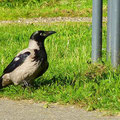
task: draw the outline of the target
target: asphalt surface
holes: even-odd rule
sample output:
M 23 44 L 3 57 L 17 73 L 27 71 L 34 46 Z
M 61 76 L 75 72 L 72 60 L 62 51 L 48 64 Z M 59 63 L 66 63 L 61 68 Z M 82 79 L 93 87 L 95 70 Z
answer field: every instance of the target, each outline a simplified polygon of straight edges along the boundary
M 68 106 L 54 104 L 50 104 L 47 109 L 45 106 L 46 103 L 36 103 L 28 101 L 16 101 L 5 99 L 0 99 L 0 120 L 120 120 L 120 117 L 118 116 L 103 116 L 103 114 L 98 112 L 89 112 L 77 107 L 68 105 Z

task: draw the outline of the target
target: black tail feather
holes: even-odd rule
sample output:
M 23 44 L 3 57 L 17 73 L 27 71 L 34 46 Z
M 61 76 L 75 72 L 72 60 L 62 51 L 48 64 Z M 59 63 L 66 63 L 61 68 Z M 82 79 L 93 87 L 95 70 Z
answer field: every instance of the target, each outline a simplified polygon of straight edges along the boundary
M 0 89 L 3 88 L 2 83 L 2 77 L 0 77 Z

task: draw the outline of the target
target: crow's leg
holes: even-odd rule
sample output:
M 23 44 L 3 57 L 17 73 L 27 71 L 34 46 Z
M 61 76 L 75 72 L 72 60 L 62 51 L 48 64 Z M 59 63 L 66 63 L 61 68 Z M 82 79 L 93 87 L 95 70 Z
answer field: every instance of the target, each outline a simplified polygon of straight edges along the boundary
M 25 79 L 22 84 L 22 86 L 24 89 L 31 86 Z

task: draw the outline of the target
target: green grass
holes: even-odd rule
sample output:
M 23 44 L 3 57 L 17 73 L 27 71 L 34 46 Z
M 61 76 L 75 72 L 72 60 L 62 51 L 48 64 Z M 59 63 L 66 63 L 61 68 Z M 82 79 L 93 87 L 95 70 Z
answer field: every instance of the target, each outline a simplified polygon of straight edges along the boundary
M 67 17 L 91 17 L 92 15 L 92 0 L 19 0 L 21 1 L 16 0 L 13 2 L 8 2 L 8 0 L 5 1 L 7 2 L 0 2 L 0 20 L 13 20 L 21 18 L 27 18 L 44 17 L 60 17 L 58 16 Z M 107 0 L 103 0 L 104 10 L 103 8 L 104 14 L 102 15 L 106 16 L 107 14 Z
M 78 104 L 85 107 L 89 110 L 93 110 L 98 109 L 105 110 L 120 111 L 120 76 L 119 71 L 114 72 L 111 68 L 109 63 L 106 62 L 106 27 L 104 24 L 103 33 L 103 60 L 104 64 L 90 64 L 91 58 L 91 23 L 66 23 L 62 23 L 42 24 L 20 25 L 22 24 L 4 25 L 0 25 L 0 76 L 4 69 L 10 62 L 17 53 L 28 46 L 28 41 L 30 36 L 34 31 L 42 29 L 45 30 L 53 30 L 57 32 L 57 33 L 51 36 L 46 39 L 45 44 L 48 56 L 48 60 L 50 65 L 49 68 L 45 74 L 34 82 L 34 88 L 22 89 L 21 86 L 13 86 L 7 87 L 1 90 L 0 91 L 0 97 L 7 97 L 11 99 L 32 99 L 36 101 L 59 102 L 63 104 L 67 103 L 74 104 Z

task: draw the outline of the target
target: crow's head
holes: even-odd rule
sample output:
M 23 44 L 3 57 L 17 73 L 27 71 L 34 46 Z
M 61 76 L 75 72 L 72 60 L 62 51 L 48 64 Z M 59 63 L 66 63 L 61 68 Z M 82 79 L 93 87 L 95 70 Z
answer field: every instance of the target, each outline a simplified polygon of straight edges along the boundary
M 40 30 L 42 31 L 37 31 L 32 34 L 30 38 L 30 39 L 34 40 L 38 42 L 40 41 L 44 41 L 44 39 L 50 35 L 55 34 L 53 33 L 57 33 L 54 31 L 44 31 Z

